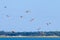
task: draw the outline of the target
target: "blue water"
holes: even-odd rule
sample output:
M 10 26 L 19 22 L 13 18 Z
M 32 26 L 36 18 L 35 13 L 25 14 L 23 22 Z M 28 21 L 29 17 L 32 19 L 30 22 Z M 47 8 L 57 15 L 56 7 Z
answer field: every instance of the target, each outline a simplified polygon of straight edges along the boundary
M 60 40 L 60 38 L 0 38 L 0 40 Z

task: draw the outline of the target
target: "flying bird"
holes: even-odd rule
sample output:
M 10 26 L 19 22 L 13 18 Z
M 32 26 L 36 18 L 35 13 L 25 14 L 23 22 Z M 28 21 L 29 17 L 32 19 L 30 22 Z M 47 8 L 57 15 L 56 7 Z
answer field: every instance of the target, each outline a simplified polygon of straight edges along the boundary
M 26 10 L 26 13 L 30 13 L 32 11 Z
M 51 22 L 45 24 L 47 25 L 47 26 L 51 24 Z
M 4 6 L 4 8 L 7 8 L 7 6 Z
M 20 18 L 23 18 L 23 16 L 20 16 Z
M 29 21 L 32 22 L 34 21 L 34 18 L 33 18 Z
M 6 15 L 6 17 L 11 17 L 8 15 Z

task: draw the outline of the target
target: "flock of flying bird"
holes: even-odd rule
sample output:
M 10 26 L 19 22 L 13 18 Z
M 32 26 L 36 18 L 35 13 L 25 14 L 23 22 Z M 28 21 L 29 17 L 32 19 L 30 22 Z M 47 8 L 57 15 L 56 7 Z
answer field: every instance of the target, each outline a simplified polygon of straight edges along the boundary
M 47 22 L 46 24 L 48 27 L 51 23 L 52 22 Z M 29 22 L 32 22 L 36 19 L 33 18 L 29 20 L 31 21 Z M 28 10 L 24 11 L 27 13 L 30 13 L 30 11 Z M 9 18 L 11 16 L 7 15 L 5 16 Z M 20 16 L 21 20 L 23 17 L 24 16 Z M 40 28 L 36 29 L 38 30 L 42 29 Z M 7 6 L 3 7 L 6 8 L 7 8 Z
M 47 22 L 46 24 L 48 27 L 51 23 L 52 22 Z M 31 17 L 30 22 L 32 22 L 36 19 L 32 18 Z M 32 12 L 29 10 L 24 11 L 27 13 L 28 13 Z M 11 16 L 7 15 L 5 16 L 9 18 Z M 36 30 L 40 30 L 42 28 L 40 27 Z M 21 20 L 24 16 L 20 16 Z M 4 8 L 7 8 L 7 6 L 4 6 Z

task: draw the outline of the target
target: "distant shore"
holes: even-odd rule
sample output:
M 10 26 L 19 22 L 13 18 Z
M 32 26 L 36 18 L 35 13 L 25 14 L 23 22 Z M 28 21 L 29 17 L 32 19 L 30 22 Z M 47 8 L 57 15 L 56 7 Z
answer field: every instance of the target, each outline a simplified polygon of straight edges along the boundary
M 0 38 L 60 38 L 60 31 L 55 31 L 53 32 L 54 31 L 50 32 L 52 31 L 48 32 L 13 32 L 15 31 L 10 32 L 0 31 Z

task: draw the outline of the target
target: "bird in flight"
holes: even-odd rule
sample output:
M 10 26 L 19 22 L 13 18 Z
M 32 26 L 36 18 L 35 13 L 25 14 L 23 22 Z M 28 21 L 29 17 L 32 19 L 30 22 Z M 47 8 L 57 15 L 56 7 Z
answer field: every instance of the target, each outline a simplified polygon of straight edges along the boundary
M 20 16 L 20 18 L 23 18 L 23 16 Z
M 6 17 L 9 17 L 9 15 L 6 15 Z
M 29 21 L 32 22 L 36 19 L 33 18 Z
M 7 8 L 7 6 L 4 6 L 4 8 Z
M 45 24 L 47 25 L 47 26 L 51 24 L 51 22 L 49 22 Z
M 30 13 L 30 11 L 28 10 L 26 10 L 26 13 Z

